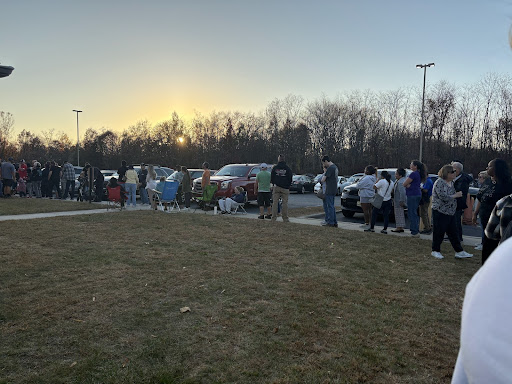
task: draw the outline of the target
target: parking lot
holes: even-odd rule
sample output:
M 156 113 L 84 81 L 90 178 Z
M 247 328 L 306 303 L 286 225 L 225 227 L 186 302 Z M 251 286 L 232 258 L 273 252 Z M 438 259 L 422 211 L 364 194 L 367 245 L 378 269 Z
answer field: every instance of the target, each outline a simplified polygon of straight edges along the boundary
M 300 194 L 291 192 L 289 196 L 289 208 L 322 207 L 322 200 L 316 197 L 315 193 L 310 193 Z M 336 196 L 335 201 L 335 205 L 337 213 L 337 221 L 342 222 L 359 223 L 363 224 L 364 222 L 362 213 L 357 213 L 351 218 L 344 217 L 341 212 L 340 196 Z M 463 225 L 463 234 L 466 236 L 470 236 L 477 237 L 481 236 L 481 230 L 479 226 L 475 227 L 473 226 Z M 246 209 L 248 213 L 258 213 L 258 208 L 256 202 L 251 202 Z M 395 228 L 394 221 L 390 220 L 389 228 Z M 382 226 L 382 221 L 378 221 L 376 226 Z M 322 215 L 316 215 L 313 217 L 321 218 L 324 216 Z M 408 222 L 406 227 L 408 229 Z

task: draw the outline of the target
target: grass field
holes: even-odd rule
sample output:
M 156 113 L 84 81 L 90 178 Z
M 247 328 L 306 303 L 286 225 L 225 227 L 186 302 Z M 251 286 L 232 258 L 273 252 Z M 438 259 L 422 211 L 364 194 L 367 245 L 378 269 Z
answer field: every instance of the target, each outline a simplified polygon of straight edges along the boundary
M 24 198 L 19 198 L 18 196 L 6 199 L 4 198 L 0 199 L 0 215 L 12 215 L 38 213 L 43 213 L 69 211 L 99 209 L 106 208 L 106 205 L 97 203 L 79 202 L 68 200 L 63 201 L 56 199 L 48 200 L 50 199 Z
M 430 243 L 421 240 L 303 225 L 198 214 L 165 214 L 161 212 L 134 211 L 117 213 L 11 222 L 2 228 L 2 240 L 12 239 L 12 247 L 4 247 L 0 257 L 0 383 L 449 383 L 457 354 L 461 306 L 465 286 L 479 266 L 478 260 L 433 259 L 430 255 Z M 443 252 L 449 256 L 449 245 L 443 244 Z

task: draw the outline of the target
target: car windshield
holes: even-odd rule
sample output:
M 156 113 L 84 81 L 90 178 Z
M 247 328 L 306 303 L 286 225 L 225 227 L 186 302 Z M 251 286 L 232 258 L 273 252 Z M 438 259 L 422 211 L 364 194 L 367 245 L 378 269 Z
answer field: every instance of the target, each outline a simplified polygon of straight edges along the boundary
M 197 171 L 190 171 L 190 173 L 191 179 L 195 179 L 201 177 L 202 177 L 203 171 L 201 170 Z
M 242 177 L 246 176 L 248 172 L 251 167 L 247 166 L 243 166 L 231 165 L 230 166 L 226 166 L 217 172 L 215 176 L 227 176 Z
M 293 181 L 296 181 L 301 179 L 301 176 L 293 176 Z

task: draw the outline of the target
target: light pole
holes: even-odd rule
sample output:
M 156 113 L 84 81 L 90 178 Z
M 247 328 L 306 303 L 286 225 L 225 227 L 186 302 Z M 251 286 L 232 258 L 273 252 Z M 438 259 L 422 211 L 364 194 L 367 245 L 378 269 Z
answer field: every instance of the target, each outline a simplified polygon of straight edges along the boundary
M 79 124 L 78 113 L 83 112 L 80 110 L 73 110 L 73 112 L 76 112 L 77 116 L 77 166 L 79 166 Z
M 424 129 L 424 111 L 425 93 L 426 75 L 426 71 L 427 67 L 435 66 L 435 63 L 431 63 L 427 64 L 420 64 L 416 65 L 416 68 L 423 68 L 424 70 L 423 92 L 422 102 L 421 121 L 420 145 L 419 161 L 421 162 L 422 160 L 423 143 Z

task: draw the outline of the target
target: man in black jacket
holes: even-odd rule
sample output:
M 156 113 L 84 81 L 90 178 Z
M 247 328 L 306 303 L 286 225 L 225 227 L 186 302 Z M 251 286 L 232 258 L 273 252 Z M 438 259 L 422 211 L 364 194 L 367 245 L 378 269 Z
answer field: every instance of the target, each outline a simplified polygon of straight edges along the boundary
M 457 201 L 457 207 L 455 217 L 456 222 L 459 241 L 463 242 L 462 229 L 462 217 L 464 210 L 468 207 L 466 202 L 470 184 L 472 182 L 472 178 L 467 174 L 463 172 L 463 164 L 454 160 L 451 164 L 456 172 L 456 177 L 454 181 L 454 186 L 456 191 L 462 191 L 462 196 L 456 199 Z
M 278 155 L 278 164 L 274 166 L 271 172 L 271 183 L 274 185 L 273 192 L 272 221 L 275 222 L 277 218 L 279 198 L 282 198 L 282 216 L 283 222 L 289 222 L 288 213 L 288 203 L 289 189 L 292 182 L 292 178 L 293 174 L 291 169 L 286 164 L 284 155 Z

